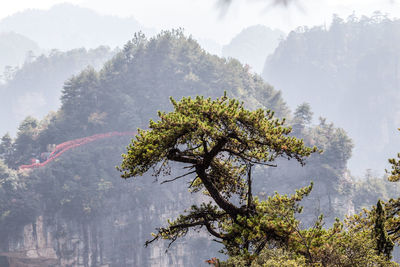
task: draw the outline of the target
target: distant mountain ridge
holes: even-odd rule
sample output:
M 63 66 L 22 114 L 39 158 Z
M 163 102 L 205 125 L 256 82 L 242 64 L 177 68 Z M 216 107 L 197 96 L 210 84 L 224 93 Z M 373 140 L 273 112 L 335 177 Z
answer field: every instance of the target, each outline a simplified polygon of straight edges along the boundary
M 281 40 L 285 37 L 285 33 L 277 29 L 271 29 L 263 25 L 254 25 L 244 29 L 230 41 L 230 43 L 222 47 L 222 55 L 225 57 L 231 57 L 237 59 L 244 64 L 248 64 L 254 72 L 261 74 L 265 61 L 268 55 L 272 54 L 275 49 Z
M 400 20 L 392 20 L 377 12 L 371 17 L 360 17 L 350 16 L 346 21 L 334 15 L 333 21 L 329 29 L 321 26 L 310 28 L 304 27 L 290 33 L 288 37 L 284 40 L 266 62 L 262 77 L 282 92 L 285 99 L 291 108 L 304 102 L 310 103 L 316 115 L 330 118 L 337 125 L 346 129 L 355 143 L 354 155 L 349 162 L 349 166 L 353 173 L 360 175 L 364 174 L 366 169 L 372 169 L 382 174 L 387 164 L 387 158 L 391 157 L 397 153 L 400 142 L 400 136 L 397 130 L 400 124 L 399 116 L 400 112 Z
M 81 47 L 90 48 L 94 48 L 103 45 L 107 45 L 111 47 L 122 46 L 135 32 L 142 31 L 150 36 L 156 32 L 152 29 L 142 26 L 134 17 L 123 18 L 107 15 L 101 15 L 89 9 L 65 3 L 56 5 L 48 10 L 42 10 L 32 9 L 17 13 L 5 18 L 0 21 L 0 32 L 12 31 L 24 35 L 38 43 L 40 47 L 47 49 L 55 49 L 68 50 Z
M 37 43 L 26 37 L 20 34 L 12 32 L 2 32 L 0 35 L 0 74 L 3 73 L 4 66 L 17 66 L 23 64 L 26 58 L 28 52 L 31 51 L 36 54 L 41 50 Z
M 14 135 L 18 122 L 28 116 L 43 117 L 51 111 L 57 110 L 60 105 L 60 89 L 63 85 L 65 80 L 78 73 L 89 66 L 93 68 L 98 69 L 118 51 L 103 46 L 95 49 L 91 49 L 87 50 L 83 48 L 75 49 L 65 52 L 54 50 L 48 55 L 43 55 L 33 58 L 31 62 L 27 61 L 12 74 L 13 77 L 5 84 L 0 85 L 0 134 L 4 134 L 7 131 Z

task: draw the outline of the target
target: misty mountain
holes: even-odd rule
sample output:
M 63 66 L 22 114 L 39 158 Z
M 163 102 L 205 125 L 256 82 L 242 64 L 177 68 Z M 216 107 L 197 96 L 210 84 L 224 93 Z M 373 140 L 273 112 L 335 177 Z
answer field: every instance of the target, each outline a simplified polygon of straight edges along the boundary
M 40 10 L 32 9 L 17 13 L 5 18 L 0 21 L 0 32 L 11 31 L 24 35 L 38 43 L 40 47 L 47 49 L 55 49 L 68 50 L 81 47 L 90 48 L 94 48 L 102 45 L 106 45 L 111 47 L 122 46 L 136 31 L 142 31 L 148 34 L 153 34 L 154 30 L 142 26 L 134 17 L 124 18 L 106 15 L 100 15 L 89 9 L 65 3 L 56 5 L 48 10 Z
M 355 143 L 353 156 L 349 163 L 350 168 L 355 174 L 360 175 L 367 169 L 372 169 L 381 174 L 388 163 L 386 159 L 397 153 L 400 142 L 400 136 L 397 130 L 400 124 L 399 117 L 400 107 L 399 103 L 400 77 L 399 71 L 400 49 L 400 20 L 391 20 L 377 12 L 374 16 L 357 18 L 354 15 L 345 20 L 335 16 L 329 29 L 322 27 L 316 27 L 310 28 L 304 27 L 290 33 L 286 40 L 280 43 L 274 54 L 267 59 L 262 77 L 281 90 L 291 108 L 303 102 L 309 102 L 317 116 L 327 117 L 346 130 Z
M 6 178 L 0 196 L 0 215 L 5 214 L 0 221 L 0 239 L 5 241 L 0 244 L 0 255 L 25 258 L 25 250 L 41 255 L 41 260 L 66 263 L 73 266 L 80 262 L 86 265 L 110 264 L 111 266 L 196 266 L 218 250 L 218 245 L 212 242 L 208 234 L 189 235 L 173 245 L 169 254 L 164 253 L 167 243 L 158 242 L 147 248 L 142 247 L 155 227 L 166 224 L 166 219 L 175 217 L 192 203 L 205 200 L 205 195 L 188 193 L 185 180 L 158 186 L 150 172 L 136 179 L 122 180 L 114 167 L 118 165 L 129 141 L 129 136 L 118 136 L 95 141 L 74 147 L 44 166 L 25 171 L 16 171 L 21 164 L 29 164 L 32 158 L 38 160 L 57 144 L 75 146 L 77 140 L 88 140 L 87 136 L 116 131 L 131 134 L 139 127 L 147 129 L 149 119 L 156 119 L 157 110 L 167 111 L 172 109 L 169 96 L 179 99 L 183 96 L 203 95 L 214 98 L 222 95 L 226 91 L 228 96 L 238 98 L 250 109 L 261 108 L 274 110 L 278 117 L 287 117 L 293 127 L 293 135 L 302 138 L 307 145 L 315 145 L 326 152 L 308 158 L 306 168 L 284 158 L 277 162 L 278 168 L 257 167 L 254 171 L 254 186 L 262 198 L 278 190 L 282 193 L 293 193 L 295 188 L 310 184 L 310 176 L 315 181 L 314 189 L 307 201 L 309 209 L 304 215 L 306 224 L 312 222 L 319 214 L 315 215 L 316 211 L 326 213 L 327 223 L 354 210 L 350 193 L 353 185 L 347 171 L 347 160 L 351 157 L 352 143 L 344 131 L 323 119 L 317 126 L 310 125 L 312 114 L 310 106 L 305 104 L 297 108 L 292 116 L 280 93 L 235 59 L 220 58 L 205 52 L 196 41 L 179 31 L 169 31 L 149 39 L 139 33 L 119 52 L 100 69 L 87 68 L 66 80 L 61 93 L 61 108 L 40 120 L 29 117 L 20 122 L 15 140 L 3 135 L 0 145 L 0 171 Z M 362 185 L 360 205 L 368 202 L 368 185 Z
M 150 173 L 139 179 L 127 181 L 121 179 L 115 169 L 130 138 L 123 136 L 98 141 L 69 151 L 42 168 L 34 169 L 30 172 L 18 174 L 0 163 L 0 172 L 8 176 L 4 188 L 15 185 L 0 195 L 0 214 L 7 214 L 0 221 L 0 252 L 17 252 L 10 256 L 24 255 L 21 250 L 34 251 L 40 255 L 42 260 L 47 259 L 76 266 L 78 261 L 91 266 L 108 263 L 113 266 L 196 266 L 218 250 L 218 246 L 206 235 L 188 236 L 188 242 L 176 242 L 168 255 L 164 253 L 167 244 L 163 241 L 144 249 L 143 244 L 149 237 L 154 228 L 166 223 L 166 218 L 174 217 L 191 203 L 205 197 L 200 194 L 196 197 L 187 192 L 186 183 L 172 183 L 163 187 L 154 182 L 154 178 Z M 134 131 L 139 127 L 145 128 L 150 118 L 155 118 L 158 110 L 171 110 L 169 95 L 179 99 L 183 96 L 203 95 L 212 97 L 221 96 L 226 89 L 228 95 L 239 98 L 252 108 L 272 108 L 279 117 L 287 115 L 288 111 L 279 93 L 258 76 L 252 74 L 235 59 L 228 60 L 206 53 L 195 40 L 185 37 L 181 31 L 162 32 L 157 38 L 148 39 L 139 34 L 99 70 L 88 68 L 67 80 L 62 89 L 60 109 L 55 113 L 50 114 L 40 121 L 29 116 L 19 124 L 17 136 L 10 144 L 5 136 L 0 145 L 7 153 L 0 155 L 10 167 L 16 168 L 29 162 L 32 157 L 38 157 L 52 145 L 94 134 L 115 131 Z M 31 246 L 27 239 L 32 239 L 36 245 Z M 13 244 L 24 244 L 22 249 Z
M 38 45 L 38 44 L 23 35 L 12 32 L 4 32 L 0 34 L 0 73 L 3 73 L 4 66 L 11 66 L 15 67 L 23 64 L 30 50 L 35 54 L 39 54 L 41 50 Z
M 54 144 L 100 133 L 134 131 L 137 127 L 146 128 L 149 119 L 155 119 L 157 110 L 170 110 L 169 96 L 179 99 L 183 96 L 203 95 L 209 97 L 221 96 L 226 89 L 227 94 L 244 101 L 245 105 L 252 109 L 258 108 L 273 109 L 278 117 L 292 117 L 293 134 L 304 139 L 307 144 L 323 148 L 326 153 L 310 158 L 305 169 L 295 162 L 283 159 L 278 162 L 279 168 L 256 168 L 254 174 L 256 178 L 255 188 L 266 195 L 278 190 L 283 193 L 292 193 L 295 188 L 310 184 L 310 177 L 314 177 L 315 189 L 309 201 L 312 211 L 317 208 L 331 212 L 326 216 L 330 223 L 336 216 L 342 216 L 352 209 L 350 196 L 343 196 L 334 185 L 340 183 L 344 189 L 351 190 L 351 182 L 346 173 L 346 163 L 351 154 L 352 144 L 344 131 L 323 120 L 318 126 L 311 126 L 304 118 L 313 116 L 310 109 L 304 106 L 291 115 L 278 91 L 266 83 L 257 75 L 252 73 L 237 60 L 220 58 L 205 52 L 194 39 L 185 37 L 181 31 L 162 32 L 157 38 L 148 39 L 138 34 L 116 55 L 99 70 L 88 68 L 66 81 L 62 91 L 60 109 L 41 120 L 27 118 L 20 123 L 16 137 L 9 146 L 4 136 L 1 146 L 12 152 L 2 157 L 9 167 L 15 168 L 28 163 L 32 157 L 37 158 Z M 99 253 L 96 249 L 102 243 L 102 260 L 117 265 L 126 262 L 128 266 L 150 265 L 154 261 L 169 265 L 181 261 L 183 266 L 194 265 L 216 249 L 206 236 L 190 237 L 190 241 L 179 243 L 171 255 L 175 257 L 166 263 L 167 257 L 160 253 L 166 245 L 161 242 L 144 250 L 141 244 L 147 239 L 152 228 L 165 222 L 164 218 L 170 218 L 186 208 L 188 203 L 200 199 L 187 193 L 183 183 L 163 187 L 153 183 L 154 179 L 149 173 L 129 183 L 120 179 L 112 167 L 117 165 L 128 139 L 123 137 L 100 142 L 69 151 L 55 161 L 30 173 L 28 178 L 20 176 L 21 183 L 28 179 L 28 193 L 22 190 L 12 194 L 22 194 L 29 204 L 21 203 L 28 210 L 23 214 L 15 212 L 22 207 L 12 208 L 12 216 L 17 216 L 22 223 L 38 219 L 30 214 L 42 214 L 52 237 L 56 236 L 61 222 L 67 241 L 77 237 L 81 242 L 79 247 L 68 246 L 57 251 L 58 259 L 63 260 L 68 251 L 79 255 L 72 259 L 86 258 L 92 253 Z M 19 232 L 17 225 L 8 224 L 6 219 L 3 228 L 12 230 L 0 232 L 11 244 Z M 94 239 L 84 239 L 89 232 L 95 235 Z M 308 222 L 316 218 L 307 212 Z M 43 205 L 36 204 L 38 198 Z M 55 239 L 54 243 L 65 241 Z M 143 206 L 153 207 L 143 210 Z M 112 240 L 112 245 L 104 240 Z M 197 251 L 202 247 L 201 254 Z
M 47 55 L 41 55 L 26 62 L 19 68 L 8 74 L 10 76 L 7 83 L 0 85 L 0 119 L 1 123 L 0 128 L 0 133 L 3 134 L 7 131 L 14 134 L 19 121 L 23 120 L 26 116 L 43 117 L 50 111 L 56 111 L 60 106 L 60 90 L 65 80 L 85 69 L 89 65 L 96 69 L 100 68 L 106 60 L 108 60 L 117 52 L 105 47 L 99 47 L 99 48 L 87 50 L 82 48 L 64 52 L 53 50 Z
M 230 43 L 222 47 L 222 56 L 235 58 L 244 64 L 248 64 L 255 73 L 261 73 L 267 56 L 273 53 L 273 52 L 285 35 L 282 31 L 276 29 L 274 30 L 262 25 L 256 25 L 244 29 L 232 39 Z
M 67 132 L 61 127 L 68 127 L 68 132 L 74 132 L 78 135 L 90 135 L 99 131 L 128 130 L 146 126 L 149 119 L 154 118 L 157 110 L 167 110 L 171 108 L 169 97 L 195 96 L 200 94 L 211 97 L 221 96 L 225 90 L 230 94 L 244 100 L 246 104 L 255 108 L 260 107 L 268 107 L 274 110 L 278 116 L 284 116 L 288 111 L 278 91 L 274 90 L 272 86 L 263 82 L 259 76 L 250 74 L 238 61 L 233 59 L 227 60 L 205 52 L 194 39 L 185 37 L 179 29 L 161 33 L 158 37 L 147 39 L 143 34 L 136 34 L 112 60 L 106 63 L 100 72 L 89 69 L 70 79 L 65 82 L 61 98 L 62 104 L 61 110 L 64 115 L 61 119 L 69 121 L 70 123 L 63 122 L 56 127 L 62 131 L 54 135 L 60 138 Z M 103 114 L 99 121 L 91 121 L 95 114 Z

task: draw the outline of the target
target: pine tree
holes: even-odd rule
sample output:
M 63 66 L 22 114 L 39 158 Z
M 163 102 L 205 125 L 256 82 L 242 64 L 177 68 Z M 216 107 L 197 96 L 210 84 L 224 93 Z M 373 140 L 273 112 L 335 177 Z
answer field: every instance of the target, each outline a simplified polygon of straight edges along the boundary
M 306 126 L 310 124 L 312 120 L 313 113 L 311 110 L 311 106 L 307 103 L 303 103 L 297 107 L 294 114 L 293 123 L 293 133 L 296 137 L 302 133 Z
M 284 120 L 275 119 L 273 111 L 260 109 L 253 111 L 246 110 L 240 102 L 234 99 L 228 99 L 226 95 L 215 100 L 198 97 L 194 99 L 184 98 L 178 102 L 170 98 L 175 110 L 169 113 L 159 112 L 160 121 L 150 121 L 149 130 L 139 130 L 136 138 L 129 146 L 119 170 L 123 172 L 122 178 L 140 176 L 155 167 L 155 176 L 170 172 L 169 163 L 175 162 L 187 165 L 183 168 L 190 170 L 182 175 L 163 182 L 170 182 L 192 175 L 188 186 L 190 191 L 195 192 L 202 191 L 211 197 L 212 202 L 194 205 L 165 228 L 159 228 L 153 239 L 147 242 L 146 246 L 157 239 L 167 239 L 173 242 L 178 238 L 185 235 L 190 229 L 206 228 L 209 233 L 225 246 L 225 251 L 230 255 L 247 255 L 249 260 L 271 242 L 285 243 L 293 230 L 290 225 L 295 224 L 296 220 L 294 214 L 301 211 L 298 202 L 311 191 L 312 186 L 301 189 L 292 196 L 283 196 L 277 195 L 263 202 L 253 197 L 251 170 L 253 165 L 277 166 L 273 162 L 280 157 L 296 159 L 300 164 L 304 164 L 307 156 L 316 151 L 316 147 L 310 148 L 305 146 L 302 140 L 289 136 L 291 129 L 284 126 Z
M 12 160 L 12 156 L 14 149 L 13 145 L 13 141 L 10 135 L 7 133 L 1 138 L 0 147 L 0 159 L 4 159 L 2 160 L 8 165 L 10 164 Z
M 375 220 L 374 230 L 374 234 L 376 241 L 378 254 L 382 254 L 386 256 L 388 258 L 386 259 L 391 259 L 391 254 L 393 250 L 394 244 L 390 237 L 388 235 L 385 224 L 386 222 L 386 213 L 382 204 L 381 200 L 377 201 Z

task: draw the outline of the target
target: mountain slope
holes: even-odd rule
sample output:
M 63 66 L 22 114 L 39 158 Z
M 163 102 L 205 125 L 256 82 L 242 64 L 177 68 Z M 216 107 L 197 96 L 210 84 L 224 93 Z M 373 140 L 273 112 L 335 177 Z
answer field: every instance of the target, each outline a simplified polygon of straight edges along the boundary
M 50 111 L 56 111 L 60 106 L 60 90 L 65 80 L 78 73 L 90 65 L 96 68 L 100 68 L 106 60 L 110 59 L 116 52 L 106 47 L 100 47 L 92 50 L 76 49 L 65 52 L 54 50 L 48 55 L 41 55 L 29 62 L 28 61 L 14 72 L 6 84 L 0 85 L 0 121 L 2 122 L 0 126 L 0 135 L 8 131 L 13 134 L 15 133 L 18 123 L 27 116 L 43 117 Z
M 203 196 L 193 196 L 187 192 L 185 183 L 170 184 L 158 187 L 150 173 L 140 179 L 128 181 L 121 179 L 114 167 L 121 159 L 121 155 L 130 137 L 117 137 L 94 142 L 69 151 L 45 166 L 7 178 L 5 186 L 15 185 L 8 195 L 0 196 L 0 239 L 9 241 L 0 243 L 0 254 L 9 256 L 22 254 L 26 251 L 32 251 L 49 259 L 74 266 L 81 261 L 84 265 L 107 264 L 114 266 L 198 266 L 217 252 L 219 247 L 205 234 L 193 236 L 189 234 L 188 239 L 175 244 L 169 254 L 164 253 L 167 243 L 160 242 L 146 249 L 143 245 L 155 227 L 165 224 L 167 218 L 173 217 Z M 149 40 L 139 34 L 99 71 L 90 67 L 66 81 L 62 93 L 62 105 L 58 112 L 50 115 L 41 121 L 29 117 L 21 123 L 15 141 L 8 147 L 4 141 L 0 145 L 7 150 L 2 156 L 13 167 L 28 163 L 33 156 L 38 158 L 55 144 L 97 133 L 112 131 L 134 131 L 138 127 L 146 127 L 149 118 L 155 118 L 157 110 L 170 110 L 169 95 L 178 98 L 191 95 L 221 96 L 225 89 L 229 95 L 243 99 L 249 107 L 273 108 L 279 116 L 287 115 L 288 111 L 279 93 L 257 76 L 253 75 L 236 60 L 227 61 L 207 53 L 193 40 L 184 36 L 181 31 L 164 32 Z M 34 247 L 26 240 L 34 240 Z M 25 244 L 22 248 L 13 244 Z M 21 213 L 22 207 L 29 210 Z M 12 202 L 14 198 L 19 199 L 17 203 Z M 25 233 L 21 239 L 21 231 Z
M 9 166 L 0 165 L 0 174 L 5 173 L 4 185 L 0 189 L 7 188 L 7 194 L 0 194 L 0 239 L 8 241 L 0 243 L 0 255 L 23 254 L 27 251 L 70 266 L 82 265 L 139 266 L 201 266 L 206 259 L 217 256 L 218 247 L 205 232 L 189 233 L 187 237 L 174 243 L 169 254 L 164 253 L 168 243 L 159 242 L 147 248 L 143 247 L 144 242 L 151 238 L 150 232 L 156 227 L 166 224 L 168 218 L 173 218 L 196 202 L 210 200 L 206 195 L 187 192 L 187 179 L 161 185 L 154 182 L 173 177 L 155 177 L 151 171 L 136 179 L 123 180 L 115 167 L 122 161 L 121 156 L 131 137 L 117 136 L 94 141 L 67 151 L 43 167 L 17 172 L 9 169 L 41 159 L 52 150 L 55 145 L 67 141 L 72 146 L 78 138 L 114 131 L 125 132 L 134 132 L 138 127 L 146 129 L 149 119 L 157 119 L 157 110 L 167 111 L 172 109 L 169 96 L 179 99 L 183 96 L 201 95 L 214 98 L 223 94 L 240 99 L 247 108 L 273 109 L 278 117 L 291 117 L 289 112 L 279 92 L 236 60 L 228 60 L 206 53 L 194 40 L 183 35 L 182 31 L 168 31 L 148 40 L 139 33 L 99 71 L 88 68 L 66 81 L 61 96 L 62 105 L 58 111 L 47 116 L 41 121 L 31 118 L 21 121 L 15 141 L 5 135 L 0 144 L 0 156 Z M 300 118 L 311 116 L 309 108 L 296 112 L 292 121 L 296 134 L 310 144 L 321 146 L 326 152 L 322 155 L 317 155 L 308 161 L 308 168 L 301 168 L 295 161 L 278 160 L 279 168 L 254 168 L 254 187 L 262 197 L 274 190 L 291 193 L 300 186 L 309 185 L 310 177 L 314 178 L 316 192 L 311 197 L 311 212 L 307 213 L 309 221 L 314 219 L 313 212 L 318 208 L 323 211 L 332 210 L 331 219 L 347 212 L 352 203 L 334 185 L 339 184 L 347 190 L 350 183 L 343 178 L 346 171 L 346 163 L 351 154 L 351 141 L 343 131 L 323 121 L 315 128 Z M 171 165 L 171 175 L 179 175 L 180 165 Z
M 39 54 L 40 50 L 39 46 L 33 41 L 29 39 L 22 35 L 11 32 L 4 32 L 0 34 L 0 72 L 2 73 L 5 66 L 11 66 L 15 67 L 23 64 L 27 56 L 30 51 L 35 54 Z
M 400 68 L 399 64 L 400 54 L 400 20 L 391 20 L 377 12 L 372 18 L 363 17 L 359 19 L 354 16 L 345 21 L 335 16 L 330 28 L 317 27 L 309 29 L 304 28 L 290 34 L 287 38 L 266 61 L 263 77 L 281 90 L 290 107 L 293 107 L 303 102 L 309 102 L 318 116 L 328 117 L 338 125 L 346 129 L 354 140 L 355 146 L 353 157 L 350 161 L 350 169 L 359 176 L 368 168 L 382 173 L 387 163 L 386 159 L 397 153 L 400 140 L 397 130 L 399 126 L 400 98 Z
M 205 53 L 195 40 L 185 37 L 181 31 L 174 31 L 160 33 L 156 38 L 147 39 L 138 33 L 114 59 L 108 62 L 100 72 L 89 70 L 83 72 L 65 83 L 63 91 L 61 112 L 65 115 L 60 118 L 57 128 L 66 127 L 82 135 L 89 135 L 97 132 L 101 129 L 109 131 L 115 129 L 130 130 L 146 126 L 149 119 L 156 115 L 156 110 L 167 110 L 171 109 L 169 97 L 195 96 L 200 94 L 211 97 L 221 96 L 225 90 L 231 96 L 240 98 L 249 106 L 256 108 L 260 107 L 273 109 L 281 117 L 287 115 L 287 109 L 278 91 L 274 90 L 271 86 L 263 82 L 259 76 L 253 75 L 236 60 L 227 60 Z M 102 114 L 101 125 L 90 120 L 95 113 Z M 57 136 L 62 137 L 65 133 L 61 133 Z

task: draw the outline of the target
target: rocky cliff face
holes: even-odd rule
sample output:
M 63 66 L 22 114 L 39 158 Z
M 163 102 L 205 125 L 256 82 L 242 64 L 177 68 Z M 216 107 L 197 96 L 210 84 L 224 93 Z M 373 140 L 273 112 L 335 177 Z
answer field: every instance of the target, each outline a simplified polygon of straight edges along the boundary
M 34 223 L 25 225 L 20 235 L 9 239 L 7 245 L 9 249 L 5 252 L 0 253 L 2 260 L 0 260 L 2 266 L 19 266 L 23 267 L 28 266 L 54 266 L 57 262 L 57 256 L 56 251 L 53 246 L 54 240 L 51 232 L 46 231 L 43 220 L 43 216 L 39 216 Z
M 176 241 L 166 253 L 168 243 L 164 241 L 155 242 L 145 249 L 143 245 L 146 239 L 151 238 L 150 233 L 158 226 L 165 225 L 168 218 L 173 218 L 185 209 L 193 201 L 192 196 L 179 186 L 172 185 L 149 194 L 149 192 L 137 192 L 134 198 L 124 195 L 116 196 L 108 201 L 115 207 L 109 210 L 107 216 L 91 221 L 73 221 L 67 220 L 58 214 L 54 215 L 44 214 L 37 217 L 35 221 L 25 226 L 19 235 L 8 238 L 8 250 L 0 253 L 0 266 L 33 267 L 39 266 L 44 267 L 50 266 L 103 267 L 148 266 L 152 267 L 173 266 L 206 266 L 205 260 L 215 256 L 222 257 L 217 254 L 218 246 L 212 242 L 205 232 L 190 234 L 184 239 Z M 354 208 L 350 197 L 344 197 L 340 194 L 328 195 L 329 189 L 320 188 L 317 183 L 317 191 L 309 197 L 307 207 L 311 206 L 313 210 L 306 210 L 305 219 L 309 218 L 310 224 L 322 211 L 329 217 L 339 213 L 351 213 Z M 349 182 L 344 174 L 343 183 Z M 147 201 L 142 197 L 147 194 Z
M 168 241 L 158 241 L 145 248 L 143 243 L 152 238 L 150 234 L 156 227 L 165 226 L 169 218 L 173 219 L 194 203 L 211 201 L 205 195 L 187 193 L 187 181 L 183 179 L 161 185 L 149 174 L 126 180 L 121 179 L 114 166 L 118 165 L 123 148 L 129 141 L 123 139 L 102 140 L 77 148 L 66 153 L 59 159 L 44 167 L 35 169 L 20 177 L 28 188 L 24 193 L 29 195 L 24 205 L 37 201 L 32 207 L 34 215 L 27 224 L 14 220 L 10 224 L 22 224 L 10 232 L 0 228 L 0 266 L 37 267 L 35 266 L 96 267 L 104 266 L 115 267 L 148 266 L 152 267 L 173 266 L 207 266 L 205 260 L 215 257 L 224 257 L 217 251 L 221 248 L 203 231 L 188 234 L 185 238 L 178 239 L 165 254 L 168 245 Z M 276 191 L 282 194 L 293 193 L 296 189 L 310 184 L 310 179 L 314 179 L 314 190 L 304 203 L 306 207 L 301 219 L 308 225 L 314 222 L 320 213 L 324 213 L 329 224 L 336 217 L 351 212 L 352 206 L 351 194 L 346 192 L 351 182 L 344 169 L 328 176 L 330 169 L 318 167 L 314 161 L 302 168 L 297 162 L 282 159 L 278 162 L 279 168 L 254 168 L 254 189 L 264 198 Z M 180 166 L 174 164 L 171 168 L 174 177 L 179 175 Z M 160 181 L 172 177 L 160 177 Z M 11 197 L 22 197 L 20 194 Z
M 185 209 L 193 200 L 190 194 L 183 191 L 178 187 L 171 186 L 149 195 L 148 192 L 144 192 L 151 200 L 143 202 L 143 196 L 140 192 L 133 198 L 126 195 L 121 195 L 109 200 L 115 207 L 109 210 L 107 216 L 90 221 L 68 220 L 59 214 L 46 214 L 45 209 L 35 221 L 24 226 L 19 234 L 10 236 L 3 247 L 7 248 L 0 252 L 0 266 L 36 267 L 59 266 L 89 267 L 112 266 L 120 267 L 131 266 L 149 266 L 153 267 L 172 266 L 206 266 L 205 260 L 217 255 L 218 248 L 205 233 L 190 233 L 185 239 L 176 241 L 166 253 L 168 243 L 163 241 L 156 242 L 145 248 L 143 244 L 146 240 L 151 238 L 150 234 L 155 227 L 165 225 L 168 218 L 172 218 Z M 125 202 L 133 199 L 134 203 Z

